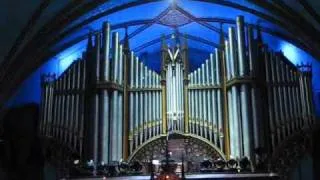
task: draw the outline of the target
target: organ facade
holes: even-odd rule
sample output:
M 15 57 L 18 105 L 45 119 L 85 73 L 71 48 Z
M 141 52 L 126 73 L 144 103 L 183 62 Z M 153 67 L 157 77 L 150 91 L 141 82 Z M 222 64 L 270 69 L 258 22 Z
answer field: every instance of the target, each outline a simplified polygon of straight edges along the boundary
M 260 148 L 264 148 L 268 154 L 272 154 L 284 140 L 305 127 L 314 123 L 311 83 L 311 66 L 307 65 L 295 66 L 285 58 L 281 52 L 275 52 L 271 50 L 262 42 L 258 26 L 246 25 L 242 16 L 238 16 L 236 22 L 236 26 L 228 27 L 228 34 L 221 33 L 220 42 L 220 47 L 213 50 L 199 67 L 191 71 L 189 64 L 188 43 L 183 37 L 176 37 L 175 43 L 167 44 L 166 40 L 162 39 L 161 50 L 161 70 L 158 72 L 145 65 L 134 52 L 130 51 L 128 36 L 120 42 L 118 32 L 111 33 L 109 23 L 104 23 L 102 31 L 92 35 L 88 39 L 87 51 L 83 54 L 82 58 L 75 61 L 61 76 L 57 77 L 51 74 L 42 75 L 41 117 L 39 126 L 41 134 L 52 138 L 68 147 L 84 161 L 92 160 L 97 163 L 103 162 L 108 163 L 115 161 L 143 161 L 149 158 L 150 154 L 157 159 L 164 158 L 165 149 L 163 140 L 172 136 L 179 139 L 183 139 L 181 146 L 173 148 L 173 156 L 179 157 L 179 153 L 187 154 L 190 158 L 194 156 L 213 160 L 220 159 L 239 159 L 246 157 L 251 161 L 253 166 L 262 161 L 255 151 Z

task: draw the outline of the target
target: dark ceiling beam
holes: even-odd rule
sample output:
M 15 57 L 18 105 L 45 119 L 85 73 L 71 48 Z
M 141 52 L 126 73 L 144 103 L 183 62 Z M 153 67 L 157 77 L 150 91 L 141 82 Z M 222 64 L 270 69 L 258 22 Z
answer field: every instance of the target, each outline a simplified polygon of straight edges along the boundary
M 153 45 L 157 43 L 161 42 L 162 39 L 165 38 L 163 39 L 167 39 L 171 38 L 172 34 L 168 34 L 168 35 L 161 36 L 163 37 L 156 38 L 141 45 L 133 49 L 132 51 L 137 52 L 141 51 L 143 49 Z
M 303 7 L 313 18 L 315 20 L 320 24 L 320 17 L 319 15 L 313 8 L 306 0 L 298 0 L 299 2 Z
M 198 36 L 190 35 L 192 34 L 182 33 L 178 33 L 178 35 L 182 37 L 182 36 L 190 40 L 191 40 L 205 44 L 216 48 L 220 48 L 220 45 L 211 41 L 209 41 L 205 39 Z M 160 43 L 163 37 L 166 39 L 169 39 L 173 36 L 171 35 L 175 35 L 177 33 L 173 33 L 166 35 L 162 37 L 156 38 L 141 45 L 133 49 L 134 52 L 138 52 L 144 49 L 157 43 Z
M 111 29 L 114 29 L 112 30 L 117 29 L 124 28 L 132 26 L 136 26 L 152 23 L 153 21 L 153 19 L 147 19 L 143 20 L 137 20 L 129 21 L 125 22 L 112 25 L 111 24 Z
M 167 8 L 163 11 L 155 18 L 151 22 L 146 24 L 141 27 L 140 27 L 136 30 L 128 35 L 129 40 L 130 39 L 137 35 L 138 34 L 145 30 L 151 26 L 155 23 L 158 23 L 160 19 L 166 15 L 166 14 L 173 8 L 169 7 Z
M 184 36 L 188 39 L 195 41 L 200 42 L 207 45 L 217 48 L 220 48 L 220 45 L 211 41 L 209 41 L 205 39 L 198 36 L 196 36 L 188 34 L 182 34 L 187 36 Z
M 31 17 L 28 21 L 27 23 L 21 31 L 17 38 L 13 44 L 6 57 L 6 59 L 11 58 L 14 53 L 18 50 L 24 40 L 28 35 L 30 32 L 34 27 L 40 18 L 42 14 L 50 4 L 51 0 L 43 0 L 33 13 Z
M 197 21 L 197 18 L 188 12 L 178 6 L 174 7 L 180 12 L 186 16 L 193 21 L 211 30 L 220 34 L 221 32 L 220 28 L 218 28 L 205 22 Z M 224 36 L 227 36 L 227 33 L 224 33 Z

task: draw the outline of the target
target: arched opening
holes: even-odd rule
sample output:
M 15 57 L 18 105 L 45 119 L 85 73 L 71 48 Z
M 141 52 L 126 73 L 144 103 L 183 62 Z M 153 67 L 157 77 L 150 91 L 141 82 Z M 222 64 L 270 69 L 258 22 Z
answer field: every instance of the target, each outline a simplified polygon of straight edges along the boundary
M 214 145 L 205 139 L 200 137 L 200 136 L 188 134 L 186 135 L 178 133 L 174 133 L 167 136 L 159 136 L 155 138 L 151 139 L 143 144 L 134 152 L 131 155 L 127 160 L 131 162 L 137 161 L 143 164 L 152 160 L 155 164 L 159 163 L 165 159 L 166 151 L 166 146 L 168 146 L 168 151 L 170 155 L 170 159 L 180 164 L 183 156 L 183 160 L 187 165 L 187 171 L 198 171 L 200 167 L 200 163 L 206 160 L 214 161 L 218 159 L 226 159 L 224 154 Z M 166 143 L 168 138 L 168 144 Z

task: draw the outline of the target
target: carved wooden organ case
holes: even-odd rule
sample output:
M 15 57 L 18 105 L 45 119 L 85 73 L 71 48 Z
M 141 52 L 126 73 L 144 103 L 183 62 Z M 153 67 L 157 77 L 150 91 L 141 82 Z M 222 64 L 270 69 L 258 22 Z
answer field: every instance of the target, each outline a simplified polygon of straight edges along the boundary
M 171 133 L 177 133 L 190 138 L 196 139 L 206 144 L 217 152 L 223 159 L 247 157 L 254 163 L 256 157 L 254 153 L 255 148 L 264 147 L 270 154 L 285 139 L 303 127 L 314 123 L 311 84 L 311 66 L 305 65 L 297 67 L 291 63 L 280 53 L 274 52 L 262 43 L 259 27 L 255 38 L 253 26 L 245 26 L 243 16 L 238 16 L 235 26 L 230 26 L 227 33 L 221 33 L 220 46 L 213 50 L 198 68 L 190 72 L 187 42 L 168 46 L 163 40 L 161 47 L 161 72 L 156 72 L 145 65 L 134 52 L 130 52 L 128 38 L 124 38 L 124 44 L 120 44 L 118 32 L 110 33 L 110 24 L 104 23 L 101 33 L 90 35 L 86 51 L 81 58 L 74 62 L 62 75 L 57 78 L 49 74 L 42 76 L 41 112 L 40 131 L 42 135 L 52 137 L 79 154 L 83 160 L 92 159 L 96 162 L 107 162 L 136 159 L 134 156 L 143 150 L 144 146 Z

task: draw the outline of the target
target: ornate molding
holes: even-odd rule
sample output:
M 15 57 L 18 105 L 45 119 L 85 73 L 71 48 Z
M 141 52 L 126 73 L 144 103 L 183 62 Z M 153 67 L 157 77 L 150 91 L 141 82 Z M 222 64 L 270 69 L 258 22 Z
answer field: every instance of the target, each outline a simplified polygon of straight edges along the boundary
M 270 170 L 273 172 L 277 172 L 280 176 L 283 179 L 287 179 L 289 180 L 290 176 L 290 174 L 297 163 L 303 158 L 305 154 L 312 154 L 313 148 L 313 141 L 312 143 L 313 138 L 312 135 L 315 129 L 319 129 L 317 128 L 313 128 L 309 126 L 307 127 L 306 127 L 302 130 L 297 132 L 292 136 L 288 137 L 285 141 L 280 144 L 278 148 L 274 151 L 271 157 L 271 159 L 269 163 Z

